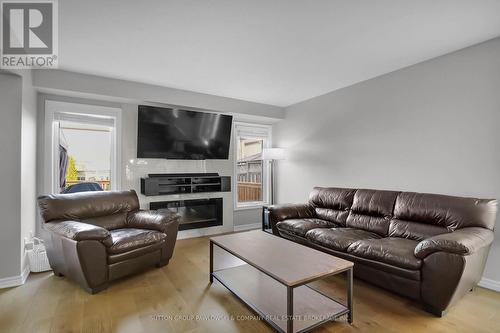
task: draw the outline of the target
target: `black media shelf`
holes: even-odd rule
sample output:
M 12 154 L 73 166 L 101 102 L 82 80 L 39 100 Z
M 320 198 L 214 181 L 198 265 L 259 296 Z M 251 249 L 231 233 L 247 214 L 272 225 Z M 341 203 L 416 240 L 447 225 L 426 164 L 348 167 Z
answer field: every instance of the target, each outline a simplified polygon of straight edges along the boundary
M 175 194 L 195 193 L 214 192 L 231 192 L 231 176 L 220 176 L 216 173 L 208 173 L 204 174 L 200 173 L 179 173 L 177 174 L 149 174 L 148 177 L 141 178 L 141 194 L 148 196 L 153 196 Z

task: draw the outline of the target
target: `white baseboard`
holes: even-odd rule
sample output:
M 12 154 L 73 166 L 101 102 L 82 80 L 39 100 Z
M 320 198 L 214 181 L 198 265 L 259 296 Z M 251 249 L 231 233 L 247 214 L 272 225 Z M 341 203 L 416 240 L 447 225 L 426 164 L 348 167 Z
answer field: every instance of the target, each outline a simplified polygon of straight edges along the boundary
M 5 288 L 7 288 L 19 286 L 24 284 L 30 272 L 29 265 L 25 265 L 21 274 L 20 275 L 3 278 L 0 279 L 0 289 Z
M 30 268 L 29 264 L 26 264 L 21 275 L 22 284 L 24 284 L 26 281 L 30 273 Z
M 478 285 L 485 288 L 490 289 L 495 291 L 500 292 L 500 281 L 496 281 L 491 279 L 485 278 L 483 277 L 480 281 Z
M 236 232 L 250 230 L 256 229 L 260 229 L 262 226 L 262 224 L 260 223 L 254 223 L 250 224 L 238 225 L 234 226 L 234 231 Z

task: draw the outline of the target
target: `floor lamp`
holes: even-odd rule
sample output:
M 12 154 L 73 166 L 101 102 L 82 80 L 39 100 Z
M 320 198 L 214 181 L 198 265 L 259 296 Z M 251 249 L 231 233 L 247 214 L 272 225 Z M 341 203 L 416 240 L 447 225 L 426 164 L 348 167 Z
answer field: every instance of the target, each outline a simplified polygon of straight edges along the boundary
M 274 162 L 278 160 L 284 160 L 285 158 L 285 152 L 283 148 L 264 148 L 262 154 L 262 159 L 270 162 L 270 186 L 271 184 L 270 193 L 271 198 L 270 202 L 272 206 L 274 203 Z

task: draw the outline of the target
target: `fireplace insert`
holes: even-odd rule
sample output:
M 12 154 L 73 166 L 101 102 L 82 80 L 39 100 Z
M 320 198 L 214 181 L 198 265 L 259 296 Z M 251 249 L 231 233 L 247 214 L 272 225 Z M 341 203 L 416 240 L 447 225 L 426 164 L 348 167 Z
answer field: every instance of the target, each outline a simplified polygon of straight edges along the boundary
M 217 226 L 223 225 L 222 198 L 211 198 L 209 199 L 204 199 L 182 200 L 171 201 L 151 202 L 150 207 L 151 210 L 166 210 L 174 212 L 180 215 L 179 230 L 184 230 Z

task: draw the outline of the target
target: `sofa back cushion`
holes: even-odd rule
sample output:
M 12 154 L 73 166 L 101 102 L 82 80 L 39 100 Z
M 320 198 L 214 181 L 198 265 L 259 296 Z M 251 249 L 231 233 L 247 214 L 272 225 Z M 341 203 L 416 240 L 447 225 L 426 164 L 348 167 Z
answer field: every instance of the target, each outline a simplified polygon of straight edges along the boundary
M 348 227 L 366 230 L 369 231 L 374 232 L 382 236 L 388 236 L 389 225 L 392 215 L 394 205 L 399 192 L 393 191 L 358 189 L 355 193 L 350 213 L 347 218 L 346 225 Z
M 331 187 L 327 188 L 323 187 L 315 187 L 310 194 L 309 201 L 315 206 L 316 216 L 318 218 L 332 222 L 342 226 L 346 226 L 346 222 L 350 207 L 351 207 L 356 189 L 336 188 Z
M 429 225 L 425 227 L 407 223 L 407 233 L 412 234 L 431 235 L 437 232 L 450 232 L 461 228 L 470 227 L 484 227 L 493 230 L 495 222 L 497 207 L 497 201 L 492 199 L 484 199 L 457 197 L 444 195 L 420 193 L 408 192 L 402 192 L 397 197 L 394 209 L 394 219 L 399 220 L 394 222 L 393 230 L 403 228 L 403 222 L 419 223 Z
M 389 227 L 389 237 L 397 237 L 410 239 L 418 241 L 421 241 L 427 238 L 441 234 L 449 232 L 448 229 L 440 226 L 418 222 L 414 222 L 401 220 L 397 219 L 391 219 Z
M 126 217 L 128 213 L 139 209 L 139 203 L 136 192 L 132 190 L 131 191 L 111 192 L 86 192 L 67 194 L 56 194 L 38 197 L 38 201 L 41 215 L 45 222 L 61 220 L 75 220 L 100 226 L 110 230 L 126 226 Z

